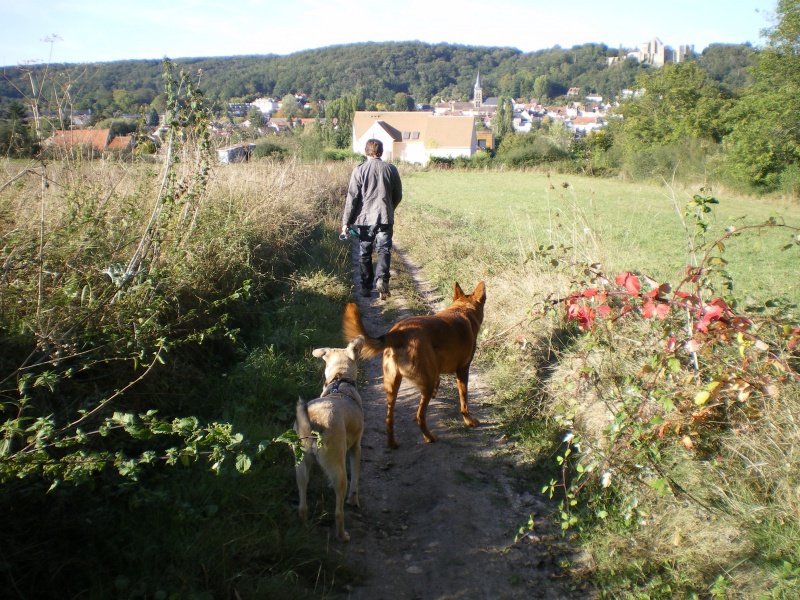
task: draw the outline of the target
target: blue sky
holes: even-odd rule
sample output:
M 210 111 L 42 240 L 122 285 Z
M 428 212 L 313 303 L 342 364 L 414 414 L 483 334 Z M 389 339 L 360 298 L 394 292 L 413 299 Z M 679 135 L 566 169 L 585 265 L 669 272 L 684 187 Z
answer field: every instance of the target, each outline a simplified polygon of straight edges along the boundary
M 289 54 L 306 49 L 366 41 L 420 41 L 492 46 L 512 46 L 527 53 L 556 45 L 564 47 L 593 42 L 632 48 L 655 36 L 668 45 L 694 44 L 698 52 L 711 43 L 761 43 L 760 31 L 771 24 L 776 0 L 671 0 L 659 3 L 628 0 L 569 2 L 549 0 L 459 0 L 440 2 L 425 0 L 227 0 L 40 0 L 36 1 L 0 0 L 0 65 L 6 66 L 34 62 L 62 62 L 79 63 L 148 58 L 154 59 L 253 54 Z

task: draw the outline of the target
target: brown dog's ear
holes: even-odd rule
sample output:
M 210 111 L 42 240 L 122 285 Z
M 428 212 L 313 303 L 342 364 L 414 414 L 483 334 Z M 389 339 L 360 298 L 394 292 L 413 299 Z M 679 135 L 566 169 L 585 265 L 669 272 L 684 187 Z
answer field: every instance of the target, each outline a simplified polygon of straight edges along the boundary
M 364 344 L 364 340 L 363 336 L 357 336 L 351 341 L 346 349 L 348 357 L 352 360 L 356 360 Z
M 464 292 L 463 291 L 458 282 L 455 282 L 454 289 L 454 294 L 453 299 L 454 301 L 459 299 L 460 298 L 465 296 Z
M 485 284 L 482 280 L 476 287 L 472 294 L 472 299 L 482 304 L 486 299 Z
M 319 348 L 312 351 L 312 355 L 317 358 L 323 358 L 327 352 L 328 352 L 329 348 Z

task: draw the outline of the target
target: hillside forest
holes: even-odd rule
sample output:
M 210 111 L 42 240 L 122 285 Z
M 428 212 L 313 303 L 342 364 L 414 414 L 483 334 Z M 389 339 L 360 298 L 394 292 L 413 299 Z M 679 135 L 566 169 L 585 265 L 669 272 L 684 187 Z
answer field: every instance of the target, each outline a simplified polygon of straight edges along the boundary
M 494 119 L 495 146 L 491 152 L 481 152 L 459 165 L 466 167 L 496 163 L 514 167 L 544 166 L 550 170 L 632 178 L 676 178 L 694 182 L 720 181 L 742 190 L 795 195 L 800 189 L 799 134 L 790 122 L 798 104 L 797 27 L 787 16 L 798 2 L 779 2 L 775 27 L 765 31 L 764 46 L 713 44 L 687 61 L 658 68 L 632 60 L 608 60 L 628 54 L 626 49 L 590 44 L 525 53 L 517 49 L 413 42 L 352 44 L 279 55 L 194 58 L 175 61 L 201 91 L 223 133 L 216 141 L 218 146 L 246 140 L 259 142 L 258 156 L 293 156 L 310 160 L 347 157 L 351 143 L 349 124 L 356 110 L 415 110 L 439 101 L 468 101 L 472 96 L 476 75 L 480 73 L 484 98 L 497 97 L 500 109 L 512 100 L 562 106 L 576 100 L 565 95 L 570 88 L 601 96 L 614 110 L 604 129 L 581 138 L 545 118 L 529 133 L 517 134 L 506 119 Z M 167 102 L 163 89 L 161 61 L 135 60 L 96 64 L 58 64 L 4 68 L 0 84 L 0 154 L 15 157 L 36 156 L 39 140 L 68 122 L 74 111 L 92 111 L 88 126 L 111 127 L 117 135 L 156 126 Z M 265 129 L 239 127 L 243 118 L 233 116 L 228 105 L 264 97 L 291 99 L 298 94 L 308 100 L 304 110 L 294 101 L 275 116 L 316 118 L 316 122 L 263 140 Z M 623 100 L 622 90 L 633 90 L 633 96 Z

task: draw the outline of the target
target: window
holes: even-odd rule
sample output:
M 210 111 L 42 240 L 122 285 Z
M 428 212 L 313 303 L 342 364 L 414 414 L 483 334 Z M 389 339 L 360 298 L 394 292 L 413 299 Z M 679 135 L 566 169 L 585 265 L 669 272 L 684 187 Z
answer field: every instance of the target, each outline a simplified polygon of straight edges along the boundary
M 420 133 L 421 132 L 412 132 L 412 139 L 416 140 L 419 139 Z
M 410 139 L 411 133 L 406 131 L 407 132 L 403 132 L 402 136 L 404 140 Z

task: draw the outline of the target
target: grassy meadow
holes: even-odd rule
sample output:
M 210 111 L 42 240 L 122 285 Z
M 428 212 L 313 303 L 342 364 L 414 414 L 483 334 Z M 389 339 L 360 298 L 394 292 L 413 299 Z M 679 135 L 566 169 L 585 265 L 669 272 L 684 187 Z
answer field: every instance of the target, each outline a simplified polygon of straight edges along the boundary
M 495 269 L 535 259 L 539 246 L 560 245 L 571 248 L 568 254 L 575 262 L 589 263 L 600 262 L 607 274 L 614 274 L 624 270 L 641 272 L 660 281 L 679 281 L 688 262 L 688 231 L 693 229 L 692 218 L 682 215 L 694 194 L 713 194 L 720 202 L 713 208 L 712 225 L 706 236 L 708 243 L 725 234 L 725 227 L 762 223 L 773 217 L 796 226 L 800 223 L 800 207 L 795 203 L 747 198 L 647 183 L 622 183 L 618 181 L 516 171 L 463 172 L 436 171 L 410 173 L 405 179 L 405 202 L 397 218 L 414 224 L 414 237 L 427 238 L 432 243 L 445 232 L 475 246 L 468 259 Z M 795 253 L 779 250 L 790 241 L 787 235 L 746 235 L 728 243 L 726 255 L 735 284 L 735 293 L 741 298 L 752 295 L 763 301 L 775 296 L 800 299 L 800 278 L 795 276 L 800 265 Z
M 686 318 L 674 313 L 664 321 L 627 319 L 599 323 L 591 336 L 563 321 L 563 310 L 543 311 L 548 302 L 599 283 L 587 276 L 587 266 L 597 262 L 611 281 L 621 271 L 642 272 L 661 282 L 679 283 L 690 258 L 690 239 L 701 254 L 732 225 L 738 229 L 773 219 L 796 229 L 752 229 L 725 240 L 717 249 L 734 284 L 730 291 L 719 276 L 704 284 L 704 293 L 726 297 L 755 321 L 758 335 L 773 331 L 776 321 L 787 331 L 798 326 L 800 248 L 791 244 L 800 222 L 798 204 L 658 185 L 521 172 L 430 171 L 404 174 L 404 201 L 397 213 L 396 237 L 447 299 L 455 279 L 469 290 L 479 279 L 487 282 L 487 308 L 477 360 L 485 367 L 506 432 L 528 453 L 530 485 L 537 493 L 550 482 L 566 532 L 581 542 L 590 560 L 572 568 L 577 579 L 592 579 L 602 598 L 795 598 L 800 592 L 800 473 L 796 445 L 800 399 L 798 380 L 741 341 L 699 336 L 709 346 L 696 354 L 664 350 L 669 338 L 686 339 Z M 719 200 L 704 217 L 705 237 L 695 235 L 693 209 L 683 214 L 695 194 Z M 705 405 L 705 389 L 736 389 L 741 393 L 721 392 L 713 404 Z M 779 334 L 771 343 L 787 352 Z M 787 358 L 797 371 L 796 353 Z

